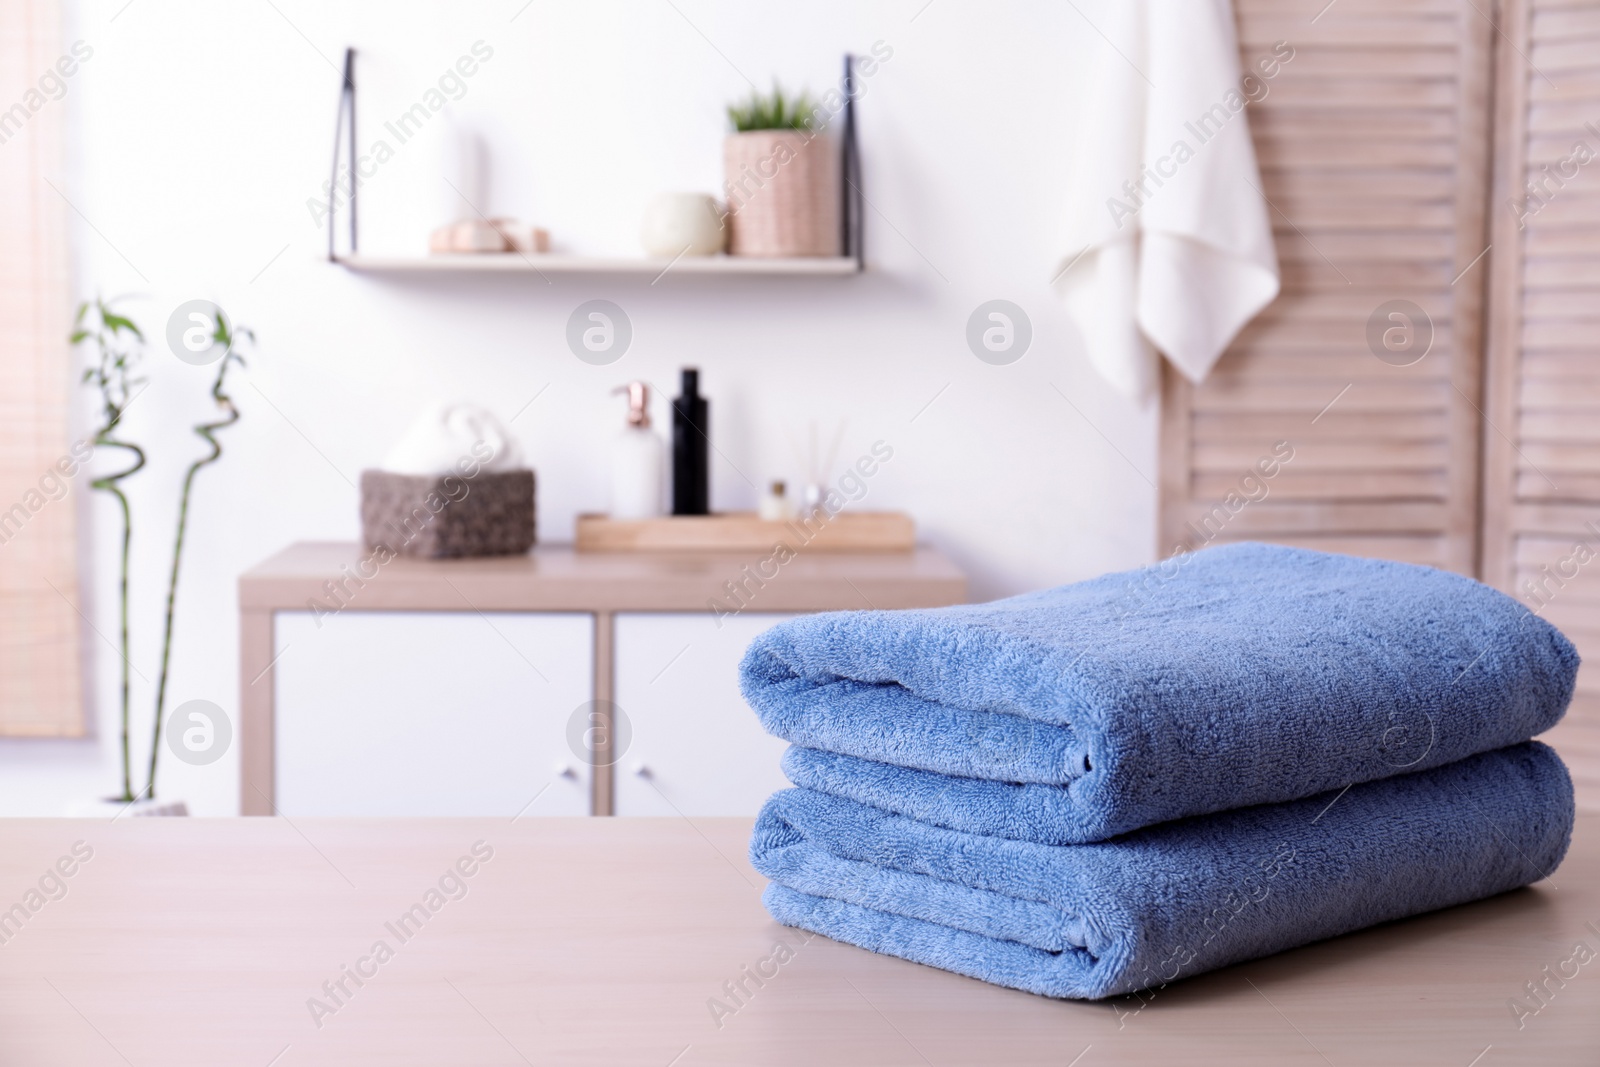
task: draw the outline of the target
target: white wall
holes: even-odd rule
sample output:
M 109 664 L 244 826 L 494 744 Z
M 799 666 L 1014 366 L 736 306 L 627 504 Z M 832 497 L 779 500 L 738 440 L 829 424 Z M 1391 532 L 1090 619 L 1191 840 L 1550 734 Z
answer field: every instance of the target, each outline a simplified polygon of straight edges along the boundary
M 723 2 L 342 3 L 278 0 L 272 4 L 68 3 L 69 36 L 95 48 L 68 90 L 74 158 L 62 188 L 72 201 L 76 284 L 82 295 L 133 293 L 125 308 L 158 339 L 173 307 L 190 298 L 213 298 L 261 338 L 234 391 L 245 417 L 225 438 L 225 460 L 200 476 L 181 596 L 171 705 L 200 696 L 237 711 L 237 575 L 295 539 L 353 539 L 358 532 L 355 482 L 427 401 L 456 397 L 486 402 L 507 418 L 539 394 L 513 426 L 538 472 L 540 538 L 569 539 L 575 513 L 605 508 L 605 444 L 621 425 L 624 405 L 607 390 L 635 376 L 674 390 L 677 367 L 698 364 L 713 410 L 715 508 L 752 507 L 756 482 L 798 475 L 788 439 L 847 418 L 846 460 L 881 437 L 896 449 L 861 506 L 910 510 L 926 538 L 966 567 L 978 599 L 1069 581 L 1153 559 L 1155 414 L 1120 399 L 1094 377 L 1047 286 L 1064 252 L 1057 235 L 1075 111 L 1093 104 L 1078 76 L 1101 39 L 1071 5 L 917 0 L 762 4 Z M 456 125 L 485 132 L 494 154 L 489 210 L 537 219 L 562 251 L 633 254 L 642 206 L 659 190 L 719 189 L 723 103 L 773 79 L 819 91 L 835 81 L 841 53 L 886 42 L 894 54 L 868 82 L 859 113 L 869 211 L 867 275 L 841 280 L 514 278 L 389 281 L 354 275 L 320 260 L 326 237 L 306 208 L 327 178 L 342 48 L 360 49 L 362 148 L 480 38 L 495 51 L 449 111 Z M 210 371 L 181 364 L 157 339 L 146 359 L 152 388 L 129 412 L 128 434 L 152 448 L 154 466 L 128 483 L 136 509 L 134 666 L 152 683 L 179 472 L 200 445 L 185 428 L 202 415 Z M 0 743 L 0 811 L 48 814 L 115 786 L 116 654 L 93 634 L 99 741 Z M 419 252 L 447 205 L 437 119 L 430 135 L 400 147 L 362 191 L 363 251 Z M 619 364 L 596 368 L 576 360 L 562 338 L 572 308 L 596 296 L 621 304 L 634 322 L 634 346 Z M 965 346 L 965 321 L 978 303 L 999 296 L 1025 307 L 1036 331 L 1030 352 L 1010 367 L 981 364 Z M 237 757 L 205 768 L 164 760 L 161 788 L 206 815 L 237 811 Z M 113 512 L 101 498 L 89 505 L 96 627 L 114 636 Z M 152 687 L 136 679 L 136 738 L 147 734 Z

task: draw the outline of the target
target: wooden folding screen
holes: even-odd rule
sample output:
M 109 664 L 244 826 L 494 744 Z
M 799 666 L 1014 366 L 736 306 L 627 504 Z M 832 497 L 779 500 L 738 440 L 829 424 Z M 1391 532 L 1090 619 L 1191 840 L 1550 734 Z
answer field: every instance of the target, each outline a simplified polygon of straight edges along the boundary
M 1167 371 L 1162 425 L 1161 550 L 1250 538 L 1433 564 L 1480 576 L 1563 628 L 1593 664 L 1600 664 L 1600 4 L 1588 0 L 1343 0 L 1238 0 L 1242 58 L 1248 66 L 1282 39 L 1296 51 L 1249 115 L 1275 222 L 1284 293 L 1239 339 L 1199 388 Z M 1581 806 L 1600 807 L 1600 666 L 1581 670 L 1578 696 L 1565 722 L 1549 735 L 1575 773 Z M 1251 472 L 1263 457 L 1274 477 Z
M 1241 335 L 1204 384 L 1193 386 L 1168 369 L 1164 386 L 1159 551 L 1250 538 L 1438 565 L 1472 573 L 1477 563 L 1482 298 L 1484 289 L 1492 27 L 1473 0 L 1289 0 L 1237 0 L 1241 61 L 1248 70 L 1286 43 L 1294 55 L 1266 85 L 1267 96 L 1246 108 L 1273 217 L 1283 282 L 1282 296 Z M 1374 320 L 1391 345 L 1376 355 L 1368 337 Z M 1265 479 L 1256 468 L 1263 458 L 1275 474 Z
M 1488 350 L 1483 535 L 1483 579 L 1518 597 L 1573 638 L 1588 663 L 1579 674 L 1579 696 L 1567 720 L 1550 735 L 1579 778 L 1580 796 L 1591 787 L 1600 796 L 1600 449 L 1600 4 L 1567 0 L 1508 0 L 1501 20 L 1506 38 L 1497 65 L 1496 166 L 1491 212 L 1493 242 Z

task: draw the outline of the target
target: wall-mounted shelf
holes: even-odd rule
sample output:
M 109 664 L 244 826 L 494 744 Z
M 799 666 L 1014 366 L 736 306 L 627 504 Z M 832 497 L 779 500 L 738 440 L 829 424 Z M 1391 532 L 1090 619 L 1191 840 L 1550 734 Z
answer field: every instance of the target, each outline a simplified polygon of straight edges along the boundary
M 768 258 L 720 255 L 662 260 L 639 258 L 507 253 L 430 255 L 425 257 L 365 256 L 359 253 L 357 214 L 360 184 L 357 177 L 355 49 L 346 48 L 329 189 L 328 234 L 328 260 L 358 272 L 389 275 L 459 273 L 595 274 L 655 276 L 667 273 L 703 275 L 798 276 L 848 276 L 864 271 L 864 199 L 855 116 L 856 84 L 854 55 L 843 56 L 843 99 L 840 165 L 840 247 L 845 254 L 837 257 Z M 349 250 L 341 254 L 337 248 L 337 206 L 342 194 L 348 205 Z M 341 175 L 341 147 L 350 161 Z
M 861 268 L 855 257 L 808 257 L 774 258 L 726 256 L 685 256 L 676 260 L 617 257 L 594 257 L 557 254 L 536 254 L 494 253 L 490 254 L 438 254 L 408 257 L 349 254 L 336 256 L 333 261 L 351 270 L 372 274 L 417 275 L 456 273 L 539 274 L 603 274 L 650 277 L 682 275 L 841 276 L 856 274 Z

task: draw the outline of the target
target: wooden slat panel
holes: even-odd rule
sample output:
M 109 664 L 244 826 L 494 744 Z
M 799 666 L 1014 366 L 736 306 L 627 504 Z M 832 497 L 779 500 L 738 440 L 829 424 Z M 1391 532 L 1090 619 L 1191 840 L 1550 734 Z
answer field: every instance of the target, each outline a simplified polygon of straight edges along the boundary
M 1538 133 L 1530 133 L 1527 154 L 1535 169 L 1550 166 L 1551 189 L 1556 189 L 1554 182 L 1558 180 L 1564 184 L 1556 193 L 1559 200 L 1582 200 L 1592 206 L 1600 201 L 1600 197 L 1584 180 L 1589 164 L 1582 161 L 1584 152 L 1574 156 L 1574 145 L 1586 139 L 1594 150 L 1594 134 L 1584 127 L 1584 123 L 1594 124 L 1595 115 L 1591 113 L 1571 122 L 1542 122 Z M 1590 48 L 1600 48 L 1598 43 Z
M 1513 472 L 1511 487 L 1517 499 L 1531 501 L 1558 501 L 1576 504 L 1600 498 L 1600 474 L 1575 475 L 1569 472 L 1559 472 L 1559 478 L 1546 471 L 1529 470 L 1526 463 L 1519 459 L 1518 468 Z
M 1358 278 L 1362 284 L 1383 287 L 1390 293 L 1448 286 L 1457 273 L 1449 262 L 1423 263 L 1401 261 L 1334 264 L 1318 260 L 1308 261 L 1279 261 L 1283 292 L 1331 291 L 1335 286 L 1346 288 L 1353 286 Z M 1594 280 L 1600 284 L 1600 275 Z
M 1600 524 L 1600 509 L 1592 504 L 1551 504 L 1532 502 L 1519 502 L 1511 508 L 1512 520 L 1524 533 L 1513 547 L 1519 563 L 1523 561 L 1523 544 L 1536 547 L 1543 541 L 1566 543 L 1567 539 L 1583 535 L 1590 522 Z
M 1590 173 L 1586 167 L 1572 181 L 1573 187 L 1556 190 L 1543 206 L 1538 208 L 1535 218 L 1549 226 L 1593 226 L 1600 221 L 1600 197 L 1593 196 L 1575 187 L 1577 182 L 1588 180 L 1600 181 L 1600 175 Z M 1556 258 L 1562 254 L 1553 250 L 1545 254 Z M 1600 172 L 1600 163 L 1590 165 L 1596 172 Z M 1596 142 L 1596 138 L 1590 135 L 1590 142 Z
M 1374 385 L 1382 389 L 1391 384 L 1412 381 L 1449 382 L 1448 365 L 1429 361 L 1409 368 L 1398 368 L 1376 362 L 1362 340 L 1334 350 L 1324 340 L 1322 349 L 1304 348 L 1292 343 L 1276 344 L 1257 335 L 1236 342 L 1236 350 L 1249 356 L 1215 372 L 1219 387 L 1239 380 L 1264 381 L 1314 380 L 1348 384 Z
M 1585 256 L 1594 256 L 1595 238 L 1600 237 L 1600 227 L 1575 222 L 1566 226 L 1550 226 L 1528 227 L 1525 249 L 1529 259 L 1581 259 Z
M 1594 62 L 1594 51 L 1596 42 L 1592 39 L 1563 39 L 1535 43 L 1530 55 L 1531 62 L 1542 72 L 1553 79 L 1570 72 L 1588 70 Z
M 1374 183 L 1382 181 L 1386 197 L 1403 202 L 1454 202 L 1454 196 L 1438 173 L 1423 170 L 1394 172 L 1369 168 L 1364 171 L 1328 171 L 1281 165 L 1274 159 L 1259 160 L 1263 178 L 1271 186 L 1273 202 L 1283 208 L 1297 200 L 1321 201 L 1333 198 L 1358 199 L 1369 196 Z M 1302 124 L 1321 122 L 1325 116 L 1297 110 L 1286 121 Z M 1366 279 L 1352 279 L 1353 285 L 1376 284 Z
M 1263 532 L 1276 536 L 1307 535 L 1327 535 L 1342 532 L 1365 534 L 1380 530 L 1427 535 L 1443 522 L 1442 505 L 1435 502 L 1388 502 L 1360 504 L 1341 503 L 1335 504 L 1323 501 L 1287 502 L 1270 496 L 1267 500 L 1247 505 L 1227 520 L 1227 530 L 1230 536 L 1254 535 Z M 1207 509 L 1196 506 L 1184 516 L 1186 522 L 1197 524 L 1220 517 L 1216 511 L 1220 504 Z
M 1597 98 L 1539 104 L 1529 110 L 1530 120 L 1537 123 L 1541 129 L 1566 128 L 1575 130 L 1595 119 L 1595 105 Z
M 1440 501 L 1445 497 L 1447 482 L 1443 472 L 1319 471 L 1294 470 L 1290 468 L 1273 481 L 1272 494 L 1277 499 L 1345 503 L 1383 499 Z M 1245 471 L 1241 470 L 1224 476 L 1201 471 L 1191 472 L 1194 501 L 1207 505 L 1224 499 L 1226 494 L 1236 489 Z
M 1335 403 L 1345 410 L 1407 412 L 1447 408 L 1452 401 L 1448 384 L 1425 380 L 1393 382 L 1379 387 L 1344 389 L 1350 382 L 1336 378 L 1277 381 L 1248 374 L 1246 370 L 1236 369 L 1226 374 L 1219 374 L 1196 392 L 1193 404 L 1196 411 L 1276 411 L 1314 414 Z M 1286 423 L 1285 430 L 1290 431 L 1300 428 L 1297 420 Z
M 1164 391 L 1161 544 L 1205 542 L 1193 529 L 1278 440 L 1292 441 L 1295 455 L 1270 482 L 1270 496 L 1234 515 L 1216 539 L 1249 537 L 1436 564 L 1472 574 L 1477 566 L 1482 313 L 1488 202 L 1490 26 L 1471 0 L 1342 0 L 1316 18 L 1279 0 L 1237 0 L 1242 56 L 1246 63 L 1287 39 L 1296 52 L 1248 113 L 1272 213 L 1284 290 L 1278 301 L 1244 331 L 1205 382 L 1195 387 L 1169 373 Z M 1432 320 L 1432 346 L 1422 360 L 1400 368 L 1377 358 L 1367 342 L 1368 320 L 1383 303 L 1410 299 Z
M 1457 44 L 1457 28 L 1450 14 L 1418 17 L 1408 13 L 1398 17 L 1369 16 L 1338 19 L 1319 20 L 1316 39 L 1324 47 L 1349 46 L 1365 49 L 1372 48 L 1375 42 L 1404 35 L 1403 40 L 1411 44 L 1435 46 L 1447 51 Z M 1246 55 L 1269 51 L 1278 40 L 1301 40 L 1307 36 L 1307 15 L 1289 14 L 1280 11 L 1253 16 L 1246 13 L 1240 20 L 1240 38 Z
M 1336 407 L 1294 433 L 1295 444 L 1325 441 L 1365 441 L 1386 440 L 1401 441 L 1432 440 L 1444 437 L 1448 425 L 1444 411 L 1419 412 L 1404 420 L 1396 420 L 1383 413 L 1356 412 Z M 1242 442 L 1256 444 L 1285 428 L 1285 414 L 1280 412 L 1245 414 L 1195 412 L 1192 417 L 1195 439 L 1213 443 Z
M 1387 108 L 1359 109 L 1324 109 L 1315 126 L 1307 126 L 1302 112 L 1287 109 L 1276 111 L 1257 110 L 1250 115 L 1251 127 L 1258 140 L 1284 139 L 1307 140 L 1322 136 L 1357 139 L 1368 136 L 1383 137 L 1408 137 L 1452 140 L 1456 132 L 1453 113 L 1446 110 L 1395 110 Z M 1587 121 L 1591 117 L 1585 114 L 1577 122 Z
M 1355 333 L 1351 323 L 1363 323 L 1376 304 L 1392 297 L 1392 291 L 1386 287 L 1371 288 L 1350 285 L 1305 291 L 1292 291 L 1287 289 L 1253 321 L 1260 323 L 1289 318 L 1299 321 L 1322 321 L 1343 325 Z M 1449 299 L 1448 287 L 1433 290 L 1408 292 L 1409 298 L 1425 304 Z
M 1531 35 L 1534 42 L 1568 40 L 1578 37 L 1600 38 L 1600 7 L 1587 5 L 1577 8 L 1536 11 L 1532 14 Z
M 1448 462 L 1448 446 L 1444 440 L 1430 442 L 1382 442 L 1348 441 L 1338 442 L 1337 447 L 1319 448 L 1301 445 L 1287 471 L 1321 470 L 1436 471 Z M 1196 471 L 1231 473 L 1249 470 L 1261 455 L 1261 448 L 1245 443 L 1196 441 L 1192 461 Z
M 1444 264 L 1451 260 L 1453 245 L 1449 231 L 1409 229 L 1363 232 L 1348 232 L 1304 226 L 1291 220 L 1279 219 L 1274 228 L 1278 233 L 1279 258 L 1301 259 L 1335 263 L 1340 265 L 1370 261 L 1384 262 L 1407 261 Z
M 1576 288 L 1554 289 L 1529 289 L 1524 293 L 1523 302 L 1525 310 L 1534 316 L 1536 321 L 1543 321 L 1548 318 L 1600 320 L 1600 287 L 1590 289 Z M 1573 237 L 1583 247 L 1592 249 L 1600 246 L 1600 227 L 1579 230 Z
M 1560 4 L 1549 0 L 1506 0 L 1497 64 L 1496 160 L 1487 365 L 1488 419 L 1511 435 L 1485 435 L 1483 577 L 1565 631 L 1585 660 L 1569 719 L 1548 735 L 1574 772 L 1581 804 L 1600 805 L 1600 558 L 1581 564 L 1576 547 L 1599 552 L 1600 502 L 1600 162 L 1591 162 L 1558 186 L 1547 183 L 1544 205 L 1522 213 L 1527 183 L 1568 155 L 1578 139 L 1600 151 L 1600 138 L 1582 127 L 1600 113 L 1600 6 Z
M 1301 196 L 1290 193 L 1275 201 L 1278 209 L 1309 231 L 1326 230 L 1418 227 L 1433 228 L 1447 227 L 1453 218 L 1454 207 L 1447 202 L 1395 199 L 1377 203 L 1361 200 L 1356 192 L 1351 192 L 1343 196 Z
M 1548 288 L 1561 288 L 1575 286 L 1600 286 L 1600 261 L 1579 256 L 1544 256 L 1536 259 L 1530 255 L 1523 260 L 1521 282 L 1529 287 Z
M 1563 439 L 1548 441 L 1524 438 L 1520 443 L 1519 450 L 1526 465 L 1549 473 L 1556 478 L 1562 472 L 1572 472 L 1582 474 L 1600 474 L 1596 461 L 1600 451 L 1594 444 L 1585 442 L 1569 442 Z
M 1312 123 L 1294 127 L 1294 132 L 1258 134 L 1255 141 L 1260 151 L 1281 158 L 1290 153 L 1305 160 L 1306 164 L 1328 170 L 1356 169 L 1365 170 L 1377 166 L 1447 168 L 1453 163 L 1454 141 L 1448 137 L 1422 139 L 1387 136 L 1381 131 L 1372 132 L 1366 137 L 1341 137 L 1331 134 L 1320 134 Z
M 1536 409 L 1594 411 L 1600 398 L 1600 390 L 1595 389 L 1595 378 L 1564 377 L 1544 378 L 1529 375 L 1524 377 L 1521 386 L 1521 407 L 1526 411 Z
M 1522 327 L 1522 345 L 1534 349 L 1554 349 L 1558 347 L 1582 347 L 1595 337 L 1595 330 L 1589 324 L 1563 318 L 1539 317 L 1528 320 Z
M 1575 441 L 1600 442 L 1600 423 L 1588 411 L 1572 412 L 1525 409 L 1519 413 L 1518 432 L 1525 439 L 1549 439 Z
M 1600 72 L 1592 69 L 1576 72 L 1566 72 L 1559 80 L 1542 78 L 1535 75 L 1525 88 L 1527 98 L 1537 103 L 1557 103 L 1600 99 Z M 1497 84 L 1506 84 L 1506 79 L 1498 79 Z M 1527 72 L 1524 65 L 1523 72 Z

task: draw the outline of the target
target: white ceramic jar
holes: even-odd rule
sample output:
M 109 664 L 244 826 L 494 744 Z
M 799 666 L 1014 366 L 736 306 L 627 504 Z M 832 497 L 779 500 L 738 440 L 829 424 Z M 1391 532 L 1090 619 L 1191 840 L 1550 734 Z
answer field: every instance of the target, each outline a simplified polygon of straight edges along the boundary
M 645 212 L 641 228 L 641 242 L 646 256 L 671 259 L 683 255 L 713 255 L 724 250 L 727 235 L 720 206 L 712 196 L 698 193 L 664 193 L 654 199 Z

